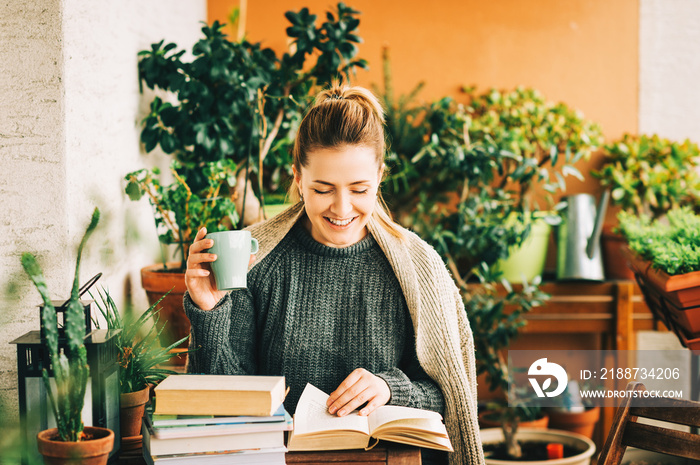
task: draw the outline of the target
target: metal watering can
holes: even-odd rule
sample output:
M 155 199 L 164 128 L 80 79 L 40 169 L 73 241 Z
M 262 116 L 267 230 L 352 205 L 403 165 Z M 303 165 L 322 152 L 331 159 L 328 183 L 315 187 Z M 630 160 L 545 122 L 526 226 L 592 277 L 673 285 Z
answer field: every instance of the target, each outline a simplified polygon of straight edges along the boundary
M 604 273 L 600 240 L 602 228 L 611 192 L 607 190 L 602 194 L 599 204 L 596 209 L 595 198 L 589 194 L 580 194 L 564 197 L 562 201 L 566 204 L 562 214 L 562 220 L 557 230 L 557 260 L 556 275 L 558 280 L 572 280 L 576 279 L 604 281 Z

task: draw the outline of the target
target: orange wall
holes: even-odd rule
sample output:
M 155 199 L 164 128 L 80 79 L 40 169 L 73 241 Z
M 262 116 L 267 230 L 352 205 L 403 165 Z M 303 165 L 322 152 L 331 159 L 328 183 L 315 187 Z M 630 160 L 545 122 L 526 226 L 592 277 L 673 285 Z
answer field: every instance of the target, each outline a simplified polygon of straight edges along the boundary
M 510 88 L 519 85 L 536 87 L 551 101 L 564 101 L 601 125 L 608 141 L 620 137 L 623 132 L 637 132 L 638 96 L 638 0 L 441 0 L 429 2 L 414 0 L 347 0 L 346 4 L 361 12 L 359 34 L 365 41 L 360 46 L 360 57 L 368 59 L 371 69 L 367 72 L 359 72 L 357 84 L 381 83 L 381 47 L 386 44 L 390 47 L 396 92 L 406 92 L 422 79 L 428 83 L 419 97 L 430 100 L 447 95 L 458 97 L 461 85 L 477 85 L 481 90 L 489 87 Z M 334 2 L 327 0 L 248 0 L 247 29 L 248 39 L 278 50 L 285 50 L 287 21 L 283 12 L 307 7 L 321 18 Z M 231 9 L 238 5 L 238 0 L 209 0 L 209 20 L 218 19 L 225 22 Z M 597 183 L 588 176 L 584 184 L 572 179 L 568 184 L 568 192 L 598 192 Z M 584 175 L 598 163 L 595 158 L 579 167 Z

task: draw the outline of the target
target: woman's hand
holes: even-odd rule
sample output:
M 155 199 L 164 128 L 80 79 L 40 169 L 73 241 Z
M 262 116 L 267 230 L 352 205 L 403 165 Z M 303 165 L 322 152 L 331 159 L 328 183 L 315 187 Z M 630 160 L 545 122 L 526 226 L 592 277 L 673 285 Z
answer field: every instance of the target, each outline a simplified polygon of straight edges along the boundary
M 189 250 L 187 262 L 187 269 L 185 275 L 185 282 L 191 298 L 196 305 L 203 310 L 210 310 L 226 295 L 226 291 L 219 291 L 216 287 L 216 282 L 209 263 L 216 261 L 216 255 L 204 252 L 213 246 L 214 240 L 204 238 L 207 232 L 203 226 L 198 232 Z
M 367 402 L 367 405 L 358 413 L 363 416 L 368 415 L 378 407 L 384 405 L 390 400 L 391 392 L 387 383 L 381 378 L 362 368 L 358 368 L 353 371 L 339 386 L 334 392 L 330 394 L 327 404 L 329 408 L 329 413 L 334 414 L 337 412 L 338 416 L 343 416 L 351 412 Z
M 217 259 L 215 254 L 206 253 L 205 251 L 213 246 L 214 241 L 210 239 L 205 239 L 207 232 L 204 227 L 199 230 L 189 251 L 187 262 L 187 269 L 185 275 L 185 282 L 191 298 L 196 305 L 203 310 L 210 310 L 226 295 L 227 291 L 219 291 L 216 287 L 216 281 L 209 264 Z M 252 255 L 250 261 L 251 265 L 256 256 Z

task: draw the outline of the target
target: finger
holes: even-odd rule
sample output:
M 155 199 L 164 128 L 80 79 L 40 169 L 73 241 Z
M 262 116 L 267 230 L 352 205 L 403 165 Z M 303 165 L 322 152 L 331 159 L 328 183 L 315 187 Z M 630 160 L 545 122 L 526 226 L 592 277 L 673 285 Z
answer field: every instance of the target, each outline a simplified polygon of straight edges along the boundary
M 359 381 L 347 389 L 333 402 L 329 408 L 329 414 L 337 413 L 342 416 L 340 411 L 342 408 L 344 414 L 348 413 L 353 410 L 348 410 L 348 405 L 366 389 L 371 385 L 366 380 L 360 379 Z M 361 404 L 357 404 L 356 407 Z
M 327 406 L 331 406 L 343 393 L 353 385 L 361 378 L 363 370 L 362 368 L 358 368 L 349 374 L 341 383 L 336 390 L 331 393 L 327 401 Z
M 340 407 L 337 414 L 340 417 L 344 416 L 352 412 L 369 401 L 375 397 L 375 394 L 369 385 L 365 389 L 355 396 L 353 397 L 346 403 Z M 342 397 L 340 398 L 338 402 L 342 402 Z
M 202 268 L 195 269 L 194 268 L 190 269 L 186 269 L 185 276 L 188 278 L 192 278 L 207 277 L 210 275 L 210 271 Z
M 211 239 L 205 239 L 203 240 L 197 241 L 193 243 L 190 247 L 190 254 L 194 253 L 198 253 L 204 250 L 206 250 L 210 248 L 214 245 L 214 241 Z
M 370 414 L 379 407 L 386 403 L 381 400 L 379 396 L 375 396 L 365 407 L 360 410 L 359 415 L 366 416 Z
M 207 231 L 206 227 L 202 227 L 197 233 L 195 237 L 193 242 L 196 242 L 200 240 L 206 236 L 207 232 Z
M 249 266 L 251 266 L 255 261 L 256 260 L 256 256 L 255 255 L 251 255 L 251 256 L 249 260 Z
M 199 265 L 216 261 L 217 257 L 217 254 L 201 253 L 194 254 L 190 254 L 188 261 L 188 268 L 195 265 Z

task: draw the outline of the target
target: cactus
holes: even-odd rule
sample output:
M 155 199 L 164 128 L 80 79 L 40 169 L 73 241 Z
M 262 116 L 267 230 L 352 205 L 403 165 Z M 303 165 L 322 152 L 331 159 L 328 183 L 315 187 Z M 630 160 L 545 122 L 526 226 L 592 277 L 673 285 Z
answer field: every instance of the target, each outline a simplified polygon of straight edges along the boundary
M 79 245 L 73 284 L 65 315 L 65 329 L 68 347 L 66 353 L 59 353 L 58 342 L 58 323 L 55 309 L 52 304 L 43 273 L 34 256 L 30 253 L 24 253 L 21 258 L 23 268 L 35 285 L 43 300 L 44 304 L 41 316 L 46 336 L 46 343 L 55 380 L 55 390 L 50 382 L 48 371 L 44 368 L 42 374 L 56 422 L 61 441 L 80 441 L 83 437 L 82 411 L 89 373 L 86 349 L 83 342 L 86 330 L 82 306 L 79 301 L 79 269 L 82 251 L 88 238 L 98 224 L 100 214 L 97 207 L 93 213 L 90 223 Z

